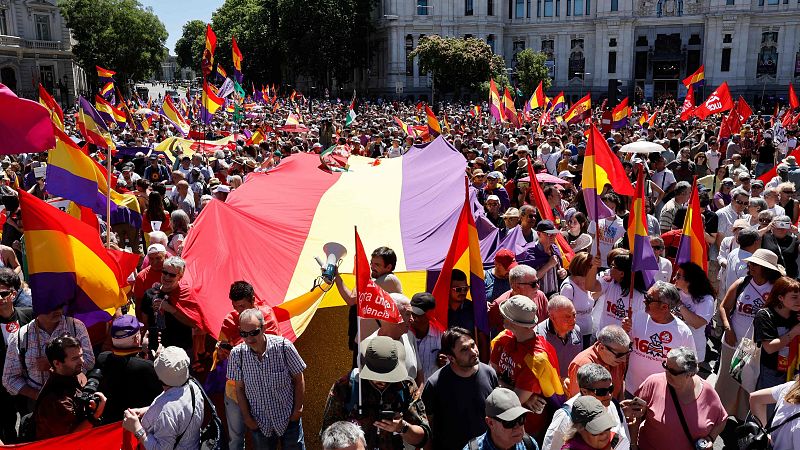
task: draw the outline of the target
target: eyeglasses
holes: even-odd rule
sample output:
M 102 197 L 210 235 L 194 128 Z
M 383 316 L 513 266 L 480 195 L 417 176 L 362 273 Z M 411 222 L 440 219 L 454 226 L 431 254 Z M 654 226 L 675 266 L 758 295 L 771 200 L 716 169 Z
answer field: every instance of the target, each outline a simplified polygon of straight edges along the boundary
M 675 280 L 681 279 L 685 279 L 684 275 L 681 273 L 676 273 L 675 277 Z
M 618 352 L 614 350 L 609 347 L 604 345 L 604 347 L 618 359 L 623 358 L 629 354 L 633 351 L 633 343 L 631 342 L 627 350 L 622 352 Z
M 12 290 L 3 290 L 5 291 L 0 291 L 0 298 L 5 298 L 14 293 L 16 291 Z
M 468 286 L 462 286 L 460 287 L 456 287 L 450 288 L 454 291 L 460 293 L 465 293 L 469 291 L 470 287 Z
M 663 246 L 652 246 L 653 250 L 655 250 L 659 251 L 664 250 L 665 247 Z
M 539 281 L 538 279 L 530 282 L 520 282 L 515 284 L 523 285 L 527 285 L 533 288 L 537 287 L 539 285 Z
M 495 418 L 496 421 L 500 422 L 505 429 L 512 429 L 519 426 L 523 426 L 525 423 L 525 415 L 523 415 L 514 420 L 510 421 L 506 421 L 498 418 Z
M 759 222 L 760 223 L 765 224 L 769 224 L 771 221 L 771 219 L 763 218 L 758 220 Z M 1 291 L 0 294 L 2 294 Z
M 686 370 L 680 371 L 676 371 L 668 367 L 667 363 L 666 361 L 662 361 L 662 367 L 673 376 L 679 376 L 687 373 L 687 371 Z
M 248 331 L 250 332 L 239 330 L 239 334 L 242 338 L 253 337 L 257 336 L 261 333 L 261 329 L 254 329 L 256 330 Z
M 587 390 L 592 392 L 596 395 L 594 396 L 603 397 L 608 396 L 612 394 L 614 388 L 613 384 L 606 388 L 584 388 Z
M 177 277 L 178 275 L 178 273 L 173 273 L 166 270 L 162 270 L 162 275 L 169 277 Z
M 536 215 L 531 214 L 527 215 L 527 218 L 532 219 L 536 218 L 535 217 L 535 216 Z
M 748 205 L 749 203 L 748 201 L 744 201 L 736 200 L 735 203 L 739 205 L 744 206 Z
M 657 300 L 653 298 L 650 294 L 644 294 L 644 301 L 645 305 L 648 305 L 654 303 L 663 303 L 659 300 Z
M 795 192 L 791 190 L 785 190 L 781 191 L 782 193 L 791 195 L 792 194 L 796 193 Z

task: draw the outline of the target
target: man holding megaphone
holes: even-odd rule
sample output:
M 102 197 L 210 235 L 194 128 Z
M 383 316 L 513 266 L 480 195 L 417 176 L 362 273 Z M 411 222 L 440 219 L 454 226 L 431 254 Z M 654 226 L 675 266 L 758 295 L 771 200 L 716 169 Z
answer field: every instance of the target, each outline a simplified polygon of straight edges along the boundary
M 379 324 L 377 320 L 371 319 L 357 319 L 357 297 L 356 292 L 345 285 L 337 269 L 334 274 L 334 281 L 338 291 L 344 300 L 350 307 L 348 325 L 348 346 L 353 352 L 352 367 L 356 367 L 358 350 L 357 335 L 357 320 L 361 320 L 361 336 L 369 336 L 379 329 Z M 397 262 L 397 254 L 389 247 L 379 247 L 372 252 L 370 262 L 371 276 L 377 285 L 389 293 L 402 293 L 402 286 L 400 280 L 393 272 Z

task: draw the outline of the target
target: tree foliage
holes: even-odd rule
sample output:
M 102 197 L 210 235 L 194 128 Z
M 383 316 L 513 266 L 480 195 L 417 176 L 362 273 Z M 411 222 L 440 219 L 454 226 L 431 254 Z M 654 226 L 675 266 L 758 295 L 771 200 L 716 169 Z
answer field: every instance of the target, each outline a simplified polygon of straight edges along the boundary
M 177 62 L 179 66 L 185 68 L 196 69 L 200 66 L 201 56 L 205 43 L 206 23 L 201 20 L 192 20 L 183 25 L 182 35 L 175 44 L 175 53 L 177 57 Z
M 480 89 L 482 84 L 490 78 L 503 78 L 505 64 L 502 57 L 493 53 L 490 46 L 481 40 L 473 38 L 464 39 L 431 35 L 421 39 L 418 46 L 409 54 L 413 58 L 418 58 L 422 72 L 432 72 L 436 89 L 445 92 L 475 91 Z
M 544 90 L 548 90 L 552 83 L 550 78 L 548 69 L 545 64 L 547 60 L 547 54 L 540 52 L 535 52 L 528 47 L 517 54 L 516 73 L 516 78 L 518 85 L 526 95 L 531 95 L 537 87 L 540 81 L 542 82 Z
M 136 0 L 59 0 L 58 5 L 77 43 L 72 50 L 79 65 L 85 69 L 91 85 L 96 84 L 95 64 L 117 72 L 115 79 L 123 89 L 127 79 L 137 81 L 147 78 L 161 67 L 162 62 L 168 54 L 164 45 L 168 36 L 166 28 L 150 8 L 145 8 Z

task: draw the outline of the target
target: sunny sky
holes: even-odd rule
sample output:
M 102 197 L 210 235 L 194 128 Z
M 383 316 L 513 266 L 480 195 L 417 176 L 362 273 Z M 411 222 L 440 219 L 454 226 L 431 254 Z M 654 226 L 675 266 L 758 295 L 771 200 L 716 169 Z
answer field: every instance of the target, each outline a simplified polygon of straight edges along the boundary
M 224 3 L 224 0 L 139 0 L 143 5 L 152 7 L 155 13 L 164 24 L 169 34 L 166 45 L 171 55 L 175 54 L 175 44 L 181 35 L 183 25 L 190 20 L 197 19 L 210 22 L 212 13 Z

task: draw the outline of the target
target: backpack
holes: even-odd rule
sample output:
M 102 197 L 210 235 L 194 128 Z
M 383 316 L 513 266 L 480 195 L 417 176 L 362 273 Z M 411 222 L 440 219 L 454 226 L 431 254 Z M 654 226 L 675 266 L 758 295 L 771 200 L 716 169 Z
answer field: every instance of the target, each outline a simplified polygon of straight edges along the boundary
M 221 433 L 222 424 L 220 419 L 212 402 L 203 389 L 200 384 L 194 377 L 190 377 L 187 383 L 192 383 L 199 389 L 203 397 L 204 405 L 204 415 L 201 422 L 200 433 L 200 450 L 222 450 L 222 431 Z M 186 428 L 177 438 L 173 447 L 176 448 L 181 439 L 191 424 L 191 419 Z M 194 390 L 190 387 L 193 409 L 192 416 L 194 416 L 195 398 Z

